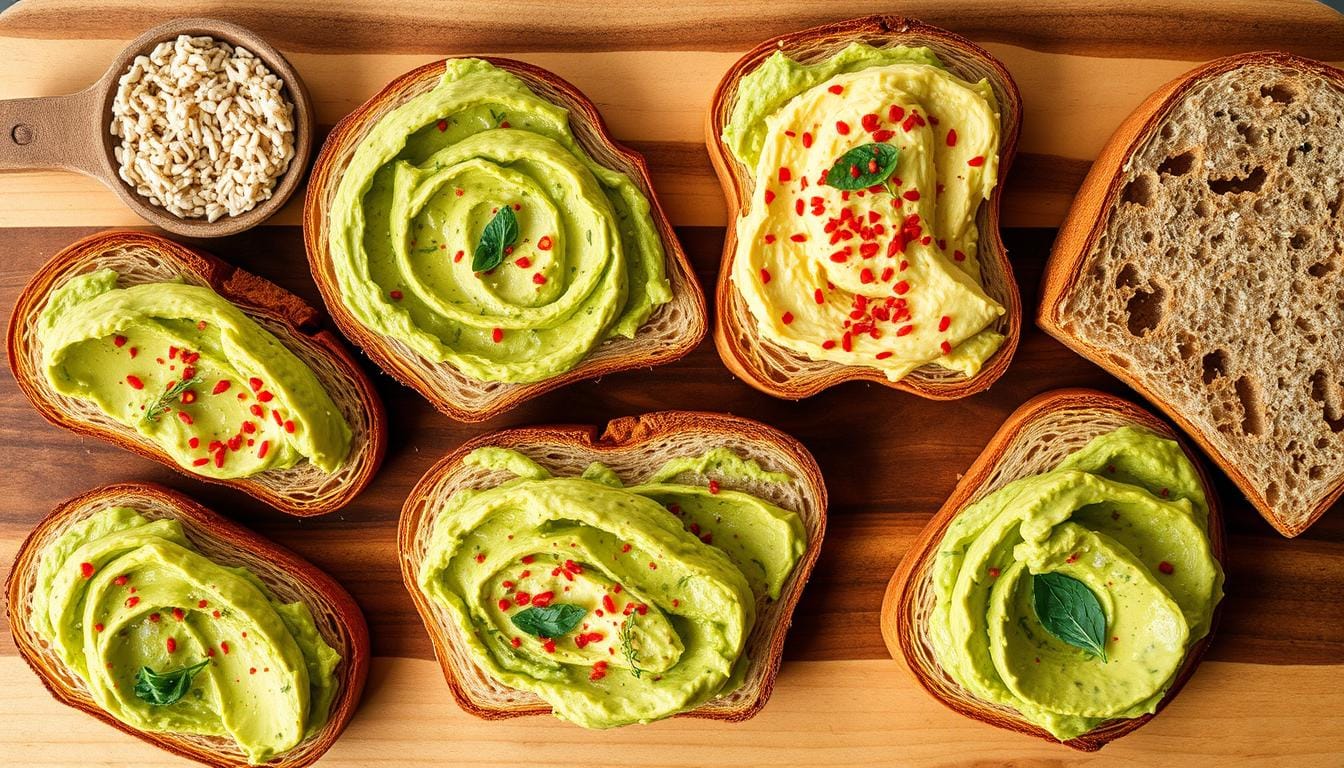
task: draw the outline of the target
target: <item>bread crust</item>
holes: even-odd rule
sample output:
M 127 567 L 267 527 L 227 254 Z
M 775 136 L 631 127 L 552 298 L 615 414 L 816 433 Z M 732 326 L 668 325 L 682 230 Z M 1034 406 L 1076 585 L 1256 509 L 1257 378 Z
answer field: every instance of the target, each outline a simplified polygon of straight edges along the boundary
M 1006 370 L 1020 340 L 1021 298 L 1000 232 L 1000 205 L 1006 177 L 1016 152 L 1022 112 L 1019 90 L 1005 66 L 977 44 L 949 31 L 909 18 L 891 15 L 874 15 L 828 24 L 766 40 L 736 62 L 717 86 L 706 121 L 706 140 L 711 160 L 727 200 L 729 216 L 717 286 L 714 340 L 724 364 L 747 384 L 775 397 L 798 400 L 849 380 L 870 381 L 936 401 L 968 397 L 989 388 Z M 730 280 L 737 244 L 735 223 L 751 193 L 751 172 L 736 160 L 721 139 L 741 79 L 777 50 L 804 61 L 825 57 L 858 40 L 883 48 L 898 45 L 929 46 L 954 73 L 964 74 L 969 66 L 976 70 L 975 80 L 987 76 L 999 102 L 1001 118 L 1000 160 L 996 187 L 977 213 L 985 289 L 1006 311 L 995 327 L 1005 335 L 1005 341 L 973 378 L 926 365 L 894 383 L 876 368 L 814 362 L 760 337 L 755 321 Z M 795 371 L 771 369 L 762 362 L 757 346 L 788 360 Z M 800 374 L 795 369 L 805 365 L 815 369 Z
M 1310 513 L 1294 525 L 1276 518 L 1271 504 L 1231 459 L 1224 455 L 1195 423 L 1156 395 L 1130 371 L 1116 364 L 1104 351 L 1092 347 L 1071 333 L 1061 307 L 1080 277 L 1083 263 L 1107 225 L 1107 215 L 1122 193 L 1123 169 L 1133 155 L 1159 130 L 1167 116 L 1188 91 L 1207 79 L 1247 65 L 1260 64 L 1307 71 L 1344 84 L 1344 72 L 1317 61 L 1278 51 L 1261 51 L 1234 55 L 1210 61 L 1169 82 L 1148 97 L 1118 128 L 1102 149 L 1081 186 L 1058 233 L 1043 276 L 1037 324 L 1050 335 L 1132 387 L 1174 420 L 1232 480 L 1270 525 L 1287 537 L 1294 537 L 1306 530 L 1344 493 L 1344 478 L 1314 503 Z
M 755 647 L 747 641 L 751 662 L 743 688 L 753 689 L 745 700 L 726 707 L 713 700 L 692 711 L 675 716 L 738 722 L 754 717 L 767 703 L 781 662 L 785 637 L 793 612 L 820 553 L 826 523 L 827 493 L 820 470 L 807 448 L 791 436 L 755 421 L 724 414 L 687 411 L 665 411 L 612 420 L 604 429 L 582 425 L 552 425 L 502 430 L 473 438 L 437 462 L 419 481 L 405 502 L 399 523 L 398 548 L 403 578 L 428 631 L 448 685 L 461 708 L 480 718 L 490 720 L 551 713 L 550 705 L 530 694 L 524 694 L 525 700 L 506 704 L 488 699 L 488 691 L 481 691 L 484 674 L 463 654 L 455 654 L 451 627 L 441 620 L 431 601 L 419 588 L 417 544 L 431 530 L 437 509 L 432 500 L 457 477 L 468 472 L 462 460 L 477 447 L 494 446 L 518 450 L 547 465 L 549 452 L 569 450 L 584 461 L 612 461 L 624 455 L 654 450 L 665 440 L 692 435 L 701 451 L 729 442 L 753 445 L 770 456 L 767 468 L 784 471 L 795 476 L 806 502 L 804 509 L 796 509 L 809 533 L 806 549 L 783 588 L 773 623 L 762 631 L 767 640 Z M 472 481 L 462 487 L 483 487 Z
M 292 516 L 314 516 L 332 512 L 348 503 L 366 486 L 380 466 L 386 447 L 385 412 L 371 382 L 334 334 L 320 327 L 320 314 L 301 299 L 266 280 L 237 268 L 215 257 L 148 232 L 129 230 L 110 230 L 86 237 L 61 250 L 39 269 L 20 294 L 9 321 L 8 346 L 10 368 L 22 392 L 48 422 L 81 435 L 95 437 L 169 467 L 195 479 L 235 487 Z M 315 368 L 321 382 L 330 389 L 335 379 L 358 400 L 344 405 L 353 431 L 350 457 L 341 486 L 310 500 L 290 495 L 283 486 L 260 482 L 257 478 L 217 479 L 191 473 L 178 465 L 165 451 L 127 426 L 111 422 L 98 425 L 72 413 L 49 384 L 40 366 L 40 350 L 36 348 L 33 328 L 52 291 L 68 279 L 104 266 L 112 254 L 122 255 L 135 252 L 138 262 L 152 260 L 157 271 L 185 276 L 212 289 L 262 325 L 307 364 L 321 358 L 326 377 Z
M 1023 446 L 1065 442 L 1071 432 L 1076 445 L 1067 446 L 1069 454 L 1096 436 L 1125 425 L 1141 426 L 1178 443 L 1195 468 L 1209 507 L 1208 530 L 1212 552 L 1221 565 L 1225 560 L 1223 521 L 1218 498 L 1201 461 L 1185 440 L 1164 422 L 1138 406 L 1115 396 L 1089 389 L 1071 388 L 1046 392 L 1027 401 L 1007 418 L 903 557 L 885 592 L 881 615 L 882 634 L 892 657 L 901 660 L 917 681 L 932 697 L 956 712 L 991 725 L 1059 743 L 1048 731 L 1024 719 L 1016 711 L 980 700 L 960 687 L 934 662 L 925 639 L 921 611 L 930 598 L 924 590 L 931 577 L 930 568 L 944 534 L 954 518 L 970 504 L 1023 474 L 1002 474 L 1001 464 L 1020 456 Z M 1080 751 L 1092 752 L 1146 724 L 1154 715 L 1148 714 L 1137 718 L 1113 720 L 1062 744 Z M 1190 647 L 1175 680 L 1158 706 L 1159 712 L 1173 699 L 1196 669 L 1217 627 L 1222 608 L 1221 603 L 1215 608 L 1208 634 Z M 1091 432 L 1069 428 L 1068 420 L 1082 419 L 1091 424 Z M 1032 429 L 1047 430 L 1033 440 Z
M 71 524 L 107 507 L 128 506 L 156 518 L 171 517 L 181 521 L 190 539 L 203 549 L 246 564 L 271 588 L 282 595 L 299 597 L 310 606 L 325 641 L 342 654 L 337 670 L 338 690 L 331 704 L 328 721 L 317 734 L 262 765 L 274 768 L 303 768 L 317 761 L 335 742 L 355 712 L 368 671 L 370 646 L 366 621 L 355 600 L 334 579 L 294 553 L 233 522 L 180 493 L 153 483 L 124 483 L 98 487 L 60 504 L 39 523 L 20 547 L 6 584 L 7 614 L 11 633 L 19 652 L 55 699 L 159 748 L 216 768 L 244 768 L 249 765 L 245 755 L 227 738 L 192 738 L 179 734 L 141 731 L 117 720 L 94 702 L 80 678 L 62 664 L 31 629 L 29 604 L 43 548 Z
M 644 156 L 615 141 L 595 105 L 575 86 L 545 69 L 510 58 L 482 57 L 452 57 L 424 65 L 401 75 L 340 121 L 329 134 L 315 162 L 304 203 L 304 241 L 312 272 L 328 309 L 340 330 L 389 375 L 419 392 L 439 411 L 460 422 L 486 421 L 530 399 L 570 383 L 630 369 L 660 365 L 679 359 L 697 347 L 707 333 L 708 322 L 704 296 L 693 270 L 655 193 Z M 667 275 L 673 291 L 673 301 L 657 309 L 632 340 L 609 340 L 595 349 L 575 368 L 540 382 L 513 384 L 474 382 L 446 363 L 430 363 L 365 327 L 343 304 L 328 246 L 329 204 L 352 152 L 381 117 L 410 98 L 431 89 L 440 79 L 449 59 L 478 58 L 523 80 L 536 94 L 569 110 L 571 126 L 580 143 L 606 166 L 630 176 L 650 202 L 650 213 L 664 249 Z M 673 346 L 659 350 L 640 342 L 657 315 L 674 307 L 683 314 L 686 323 Z M 436 390 L 434 377 L 471 385 L 477 396 L 469 400 L 450 398 Z

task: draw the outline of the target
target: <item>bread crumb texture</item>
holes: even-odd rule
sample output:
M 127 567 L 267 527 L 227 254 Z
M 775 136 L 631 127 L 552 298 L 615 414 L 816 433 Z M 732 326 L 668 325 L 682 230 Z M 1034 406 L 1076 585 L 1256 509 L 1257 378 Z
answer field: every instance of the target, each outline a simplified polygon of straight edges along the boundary
M 1141 382 L 1151 394 L 1185 416 L 1251 482 L 1273 514 L 1288 530 L 1305 523 L 1315 506 L 1344 476 L 1344 165 L 1344 87 L 1317 74 L 1267 63 L 1254 63 L 1206 79 L 1190 88 L 1122 168 L 1121 191 L 1059 310 L 1066 329 Z

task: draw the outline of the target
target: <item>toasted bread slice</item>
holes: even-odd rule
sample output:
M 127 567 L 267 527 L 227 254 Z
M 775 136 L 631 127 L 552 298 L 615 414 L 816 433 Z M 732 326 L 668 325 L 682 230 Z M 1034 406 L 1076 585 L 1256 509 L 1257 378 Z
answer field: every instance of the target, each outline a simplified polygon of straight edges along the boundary
M 426 360 L 397 339 L 374 332 L 362 324 L 344 305 L 328 247 L 329 211 L 343 173 L 358 145 L 379 120 L 404 102 L 435 87 L 444 73 L 445 61 L 426 64 L 399 77 L 337 124 L 326 140 L 312 170 L 304 211 L 305 243 L 312 271 L 327 307 L 340 329 L 388 374 L 421 393 L 436 409 L 461 422 L 485 421 L 533 397 L 576 381 L 599 377 L 614 372 L 669 363 L 692 351 L 706 335 L 708 323 L 703 294 L 671 225 L 654 194 L 646 162 L 641 155 L 615 142 L 594 104 L 573 85 L 546 70 L 513 59 L 477 57 L 520 78 L 537 95 L 568 110 L 571 128 L 582 147 L 600 164 L 631 177 L 646 198 L 665 253 L 666 270 L 673 294 L 671 301 L 658 307 L 633 338 L 611 338 L 599 345 L 575 368 L 543 381 L 523 384 L 479 381 L 465 376 L 449 364 Z
M 1197 455 L 1164 422 L 1127 401 L 1094 390 L 1062 389 L 1036 396 L 1011 414 L 955 487 L 951 495 L 906 553 L 886 590 L 881 615 L 882 633 L 892 657 L 902 660 L 920 685 L 941 703 L 959 713 L 992 725 L 1057 742 L 1049 732 L 1026 720 L 1015 710 L 978 699 L 959 685 L 939 666 L 928 635 L 929 618 L 934 602 L 930 572 L 940 544 L 952 520 L 969 505 L 1017 479 L 1048 471 L 1094 438 L 1124 426 L 1138 426 L 1179 442 L 1199 475 L 1209 508 L 1209 535 L 1212 552 L 1221 564 L 1225 559 L 1222 518 L 1217 498 Z M 1113 720 L 1063 744 L 1082 751 L 1093 751 L 1147 723 L 1154 715 Z M 1216 628 L 1221 608 L 1216 608 L 1209 633 L 1191 646 L 1158 711 L 1172 700 L 1196 668 Z
M 1092 167 L 1055 242 L 1044 279 L 1038 321 L 1043 329 L 1139 391 L 1174 419 L 1230 477 L 1264 517 L 1285 536 L 1297 536 L 1344 493 L 1344 372 L 1340 363 L 1344 334 L 1344 153 L 1338 144 L 1344 105 L 1344 71 L 1281 52 L 1239 54 L 1202 65 L 1153 93 L 1116 131 Z
M 247 757 L 230 738 L 140 731 L 112 717 L 93 700 L 81 677 L 68 668 L 31 626 L 31 608 L 42 552 L 73 524 L 111 507 L 130 507 L 149 519 L 177 519 L 196 548 L 214 561 L 248 568 L 280 599 L 307 603 L 323 640 L 342 655 L 336 673 L 338 687 L 325 726 L 292 749 L 263 764 L 277 768 L 301 768 L 317 761 L 339 737 L 355 711 L 365 682 L 371 653 L 366 622 L 355 600 L 334 579 L 291 552 L 234 523 L 177 492 L 152 483 L 126 483 L 99 487 L 61 504 L 42 520 L 20 547 L 6 585 L 8 623 L 19 652 L 57 700 L 169 752 L 219 768 L 242 768 L 249 765 Z
M 714 340 L 725 365 L 746 383 L 778 398 L 801 399 L 848 380 L 868 380 L 934 400 L 956 399 L 984 391 L 1005 372 L 1019 342 L 1021 319 L 1020 296 L 999 230 L 999 211 L 1004 182 L 1016 150 L 1022 111 L 1019 89 L 1002 63 L 974 43 L 951 32 L 918 21 L 896 16 L 876 15 L 829 24 L 767 40 L 738 60 L 717 87 L 707 119 L 708 151 L 728 202 L 729 220 L 717 286 Z M 989 199 L 981 205 L 975 220 L 981 234 L 982 283 L 987 294 L 1005 308 L 1004 314 L 990 327 L 1004 335 L 1004 341 L 974 378 L 930 363 L 893 383 L 878 369 L 811 360 L 763 338 L 749 309 L 730 279 L 737 241 L 734 223 L 754 192 L 752 170 L 743 166 L 720 138 L 733 110 L 741 80 L 777 50 L 802 63 L 825 60 L 856 40 L 878 47 L 928 46 L 952 73 L 971 82 L 987 79 L 998 102 L 1002 121 L 998 181 Z
M 11 370 L 22 391 L 46 420 L 76 433 L 100 438 L 201 480 L 233 486 L 289 514 L 299 516 L 323 515 L 344 506 L 368 484 L 381 463 L 387 442 L 383 407 L 369 380 L 334 334 L 319 327 L 319 314 L 300 299 L 264 279 L 235 268 L 217 258 L 147 232 L 123 230 L 102 232 L 85 238 L 60 251 L 34 275 L 17 300 L 9 325 L 8 347 Z M 185 471 L 155 443 L 104 414 L 96 405 L 59 394 L 52 389 L 42 369 L 42 351 L 37 330 L 39 317 L 53 290 L 72 277 L 102 268 L 117 270 L 121 286 L 177 280 L 208 287 L 237 306 L 309 366 L 340 409 L 352 431 L 351 451 L 340 471 L 329 475 L 303 460 L 289 469 L 266 471 L 245 479 L 217 480 Z
M 404 579 L 432 639 L 437 657 L 454 696 L 463 709 L 486 720 L 551 713 L 550 706 L 534 694 L 503 686 L 475 665 L 447 614 L 420 590 L 418 574 L 442 502 L 459 490 L 489 488 L 513 476 L 462 462 L 477 447 L 496 446 L 521 452 L 558 475 L 577 476 L 594 460 L 609 466 L 627 485 L 641 482 L 672 457 L 697 455 L 715 447 L 726 447 L 770 470 L 786 473 L 795 479 L 784 485 L 765 482 L 747 484 L 717 477 L 723 487 L 745 491 L 799 514 L 807 534 L 806 550 L 782 587 L 779 600 L 758 603 L 756 622 L 744 648 L 750 663 L 741 687 L 681 716 L 734 721 L 752 718 L 768 701 L 780 664 L 785 636 L 794 609 L 820 552 L 826 522 L 827 496 L 821 473 L 810 453 L 796 439 L 760 423 L 727 415 L 697 412 L 669 411 L 613 420 L 600 434 L 594 427 L 552 426 L 511 429 L 484 435 L 467 442 L 431 467 L 408 496 L 400 521 L 398 545 Z M 707 483 L 711 477 L 688 474 L 677 478 L 678 482 Z

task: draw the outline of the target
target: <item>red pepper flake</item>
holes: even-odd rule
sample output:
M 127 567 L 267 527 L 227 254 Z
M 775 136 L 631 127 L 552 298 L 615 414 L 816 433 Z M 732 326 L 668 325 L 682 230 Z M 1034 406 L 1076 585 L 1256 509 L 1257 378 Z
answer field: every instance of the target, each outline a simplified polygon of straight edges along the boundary
M 955 147 L 957 142 L 957 135 L 955 129 L 949 129 L 947 133 L 946 139 L 946 143 L 948 147 Z
M 140 601 L 140 598 L 137 596 L 131 595 L 125 602 L 126 607 L 131 608 L 135 607 Z
M 708 484 L 708 488 L 711 494 L 718 494 L 720 490 L 720 485 L 715 479 L 711 479 Z
M 227 391 L 231 386 L 231 382 L 226 379 L 220 379 L 212 389 L 212 394 L 217 395 Z
M 193 420 L 191 415 L 184 411 L 178 411 L 177 415 L 180 420 L 186 425 L 193 425 Z
M 583 572 L 583 567 L 579 564 L 572 560 L 567 559 L 563 565 L 564 569 L 569 572 L 575 574 L 579 574 Z
M 454 256 L 454 262 L 460 262 L 464 255 L 464 251 L 459 249 Z
M 991 578 L 998 578 L 1001 573 L 1000 569 L 996 567 L 992 567 L 988 569 L 988 573 Z
M 167 638 L 165 643 L 167 651 L 170 653 L 174 653 L 177 648 L 177 643 L 174 637 Z
M 288 433 L 294 433 L 296 429 L 295 423 L 291 420 L 286 420 L 283 425 L 284 430 Z
M 129 356 L 134 359 L 138 353 L 138 349 L 134 347 L 129 349 Z
M 602 600 L 603 607 L 607 612 L 614 613 L 616 608 L 614 600 L 610 594 L 604 594 Z
M 520 638 L 515 636 L 510 641 L 510 643 L 513 648 L 517 648 L 521 647 L 522 642 Z
M 859 279 L 862 284 L 868 284 L 874 282 L 875 277 L 871 269 L 865 268 L 860 271 Z
M 531 555 L 526 555 L 521 558 L 521 562 L 525 565 L 531 565 L 535 560 L 535 556 Z
M 823 304 L 825 300 L 824 295 L 822 290 L 818 288 L 814 292 L 814 299 L 815 303 L 819 304 Z
M 249 385 L 253 392 L 257 392 L 261 390 L 264 384 L 260 378 L 254 377 L 250 377 L 248 381 Z
M 174 619 L 178 621 L 183 621 L 185 618 L 185 613 L 183 609 L 179 607 L 176 607 L 172 609 L 171 613 Z
M 267 454 L 269 450 L 269 440 L 264 440 L 261 444 L 258 451 L 258 458 L 264 459 Z
M 127 575 L 123 574 L 118 576 L 114 579 L 114 584 L 117 586 L 123 586 L 127 584 L 129 579 Z
M 1161 488 L 1159 495 L 1163 498 L 1169 498 L 1169 488 Z
M 161 619 L 160 613 L 155 612 L 150 614 L 148 618 L 151 623 L 159 623 Z
M 902 295 L 908 292 L 910 286 L 908 282 L 904 280 L 902 280 L 893 285 L 893 292 L 898 295 Z
M 862 116 L 861 120 L 861 124 L 864 130 L 871 133 L 877 130 L 879 126 L 879 116 L 873 113 L 869 113 Z
M 216 619 L 218 619 L 222 617 L 221 611 L 215 609 L 212 613 L 212 617 Z
M 547 279 L 542 273 L 538 272 L 533 274 L 532 279 L 533 283 L 539 285 L 544 285 L 547 281 Z
M 509 598 L 505 597 L 500 599 L 497 604 L 500 611 L 507 611 L 513 606 L 512 602 Z
M 810 148 L 813 143 L 813 135 L 809 132 L 804 132 L 802 135 L 802 144 L 804 148 Z
M 193 460 L 192 465 L 194 467 L 199 467 L 207 465 L 210 461 L 210 458 L 202 457 L 197 459 Z
M 764 268 L 760 268 L 760 279 L 763 284 L 767 284 L 770 282 L 771 276 L 768 270 Z
M 794 318 L 791 312 L 785 311 L 781 317 L 781 321 L 786 325 L 793 323 Z
M 446 119 L 441 119 L 437 121 L 436 126 L 438 131 L 442 132 L 446 131 L 448 125 Z
M 520 268 L 526 269 L 531 266 L 531 262 L 529 258 L 525 256 L 522 256 L 515 260 L 515 264 Z
M 795 200 L 795 215 L 802 216 L 804 212 L 804 201 L 801 197 Z
M 876 354 L 876 360 L 884 360 L 891 357 L 893 353 L 890 351 L 884 351 Z
M 224 641 L 220 643 L 220 648 L 222 652 L 226 655 L 228 655 L 230 651 L 230 647 L 228 641 Z
M 601 680 L 606 676 L 608 668 L 608 662 L 604 661 L 595 661 L 590 674 L 589 679 L 593 681 Z
M 531 599 L 531 604 L 536 607 L 547 607 L 554 599 L 554 591 L 547 591 L 535 595 Z
M 1159 565 L 1159 571 L 1166 575 L 1170 575 L 1174 573 L 1174 567 L 1171 563 L 1166 561 L 1162 561 Z
M 485 554 L 479 552 L 474 556 L 475 561 L 479 564 L 485 562 L 486 558 Z
M 950 316 L 944 315 L 940 319 L 938 328 L 939 332 L 945 332 L 950 326 L 951 320 Z
M 390 298 L 395 301 L 401 301 L 404 295 L 401 290 L 392 290 L 389 294 Z
M 543 649 L 548 653 L 554 653 L 556 649 L 556 642 L 552 639 L 548 638 L 544 640 L 542 645 Z
M 496 327 L 492 329 L 492 333 L 491 338 L 494 343 L 499 343 L 503 340 L 504 332 L 501 328 Z
M 80 564 L 81 574 L 83 578 L 88 579 L 94 575 L 95 569 L 92 563 L 84 562 Z
M 553 242 L 551 237 L 548 235 L 540 238 L 537 244 L 537 248 L 542 251 L 547 251 L 551 250 L 553 246 Z
M 956 262 L 963 262 L 966 258 L 966 254 L 959 250 L 955 250 L 953 255 Z
M 772 203 L 776 196 L 772 190 L 767 189 L 764 193 L 764 201 L 767 206 Z
M 101 623 L 94 624 L 94 629 L 96 632 L 100 632 L 104 631 L 105 626 Z
M 765 244 L 773 244 L 776 240 L 776 235 L 768 233 L 763 237 Z
M 852 178 L 858 178 L 861 174 L 861 172 L 857 165 L 851 165 L 849 169 L 849 173 Z
M 631 551 L 632 545 L 627 543 L 622 545 L 621 553 L 627 553 Z
M 888 111 L 888 121 L 894 123 L 900 122 L 905 114 L 904 109 L 898 105 L 891 105 Z
M 940 347 L 942 354 L 946 355 L 950 354 L 952 350 L 952 345 L 947 341 L 945 340 L 941 342 Z
M 791 181 L 792 178 L 790 169 L 786 167 L 780 167 L 778 171 L 778 179 L 780 183 L 785 183 Z
M 137 376 L 132 374 L 126 376 L 126 380 L 129 386 L 136 390 L 141 390 L 145 387 L 143 381 Z
M 127 341 L 126 337 L 122 335 L 116 335 L 113 339 L 114 346 L 118 348 L 123 347 Z
M 828 87 L 828 91 L 833 94 L 837 95 L 842 94 L 844 90 L 843 85 L 835 84 Z
M 206 608 L 208 604 L 207 600 L 202 599 L 198 601 L 198 608 Z
M 967 164 L 972 167 L 979 167 L 983 165 L 985 161 L 985 157 L 977 155 L 967 161 Z
M 846 122 L 842 121 L 837 121 L 835 125 L 836 132 L 842 135 L 848 135 L 850 131 L 850 126 Z
M 903 193 L 902 196 L 905 199 L 912 202 L 920 200 L 920 193 L 916 189 L 911 189 Z
M 828 339 L 824 341 L 821 345 L 823 349 L 828 350 L 833 349 L 836 345 L 836 341 Z
M 655 570 L 657 569 L 657 565 L 656 563 L 651 561 L 648 565 L 651 570 Z
M 914 329 L 913 325 L 909 324 L 899 327 L 896 333 L 897 337 L 902 337 L 907 335 L 913 331 Z

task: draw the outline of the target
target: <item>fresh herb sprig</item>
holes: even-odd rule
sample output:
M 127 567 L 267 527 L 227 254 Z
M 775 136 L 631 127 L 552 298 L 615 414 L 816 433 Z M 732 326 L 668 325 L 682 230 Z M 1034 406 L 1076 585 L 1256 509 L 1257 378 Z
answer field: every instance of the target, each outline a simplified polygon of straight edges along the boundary
M 512 623 L 522 631 L 537 637 L 552 638 L 562 637 L 574 629 L 587 613 L 587 610 L 577 605 L 564 603 L 555 603 L 544 607 L 530 607 L 511 616 Z
M 825 183 L 834 188 L 847 191 L 861 190 L 880 185 L 886 186 L 888 192 L 894 194 L 888 183 L 896 168 L 900 154 L 899 148 L 890 144 L 879 142 L 875 142 L 854 147 L 840 156 L 826 174 Z
M 518 222 L 511 205 L 501 205 L 498 211 L 483 230 L 473 255 L 472 270 L 477 273 L 489 271 L 500 265 L 506 254 L 506 249 L 513 245 L 519 234 Z
M 174 382 L 150 405 L 146 409 L 143 419 L 144 423 L 153 423 L 170 410 L 173 402 L 180 400 L 182 393 L 199 382 L 199 377 L 193 377 L 189 379 L 180 379 Z
M 632 674 L 638 680 L 644 671 L 639 665 L 641 658 L 633 643 L 633 632 L 638 614 L 633 612 L 622 622 L 619 632 L 619 639 L 622 651 Z
M 1034 607 L 1039 622 L 1048 632 L 1067 644 L 1081 649 L 1106 662 L 1105 642 L 1106 634 L 1106 618 L 1103 608 L 1095 595 L 1083 582 L 1058 572 L 1035 574 L 1032 583 Z
M 166 706 L 176 703 L 187 693 L 195 676 L 209 664 L 208 659 L 204 659 L 196 664 L 186 667 L 161 673 L 157 673 L 145 665 L 137 672 L 134 694 L 143 701 L 156 706 Z

